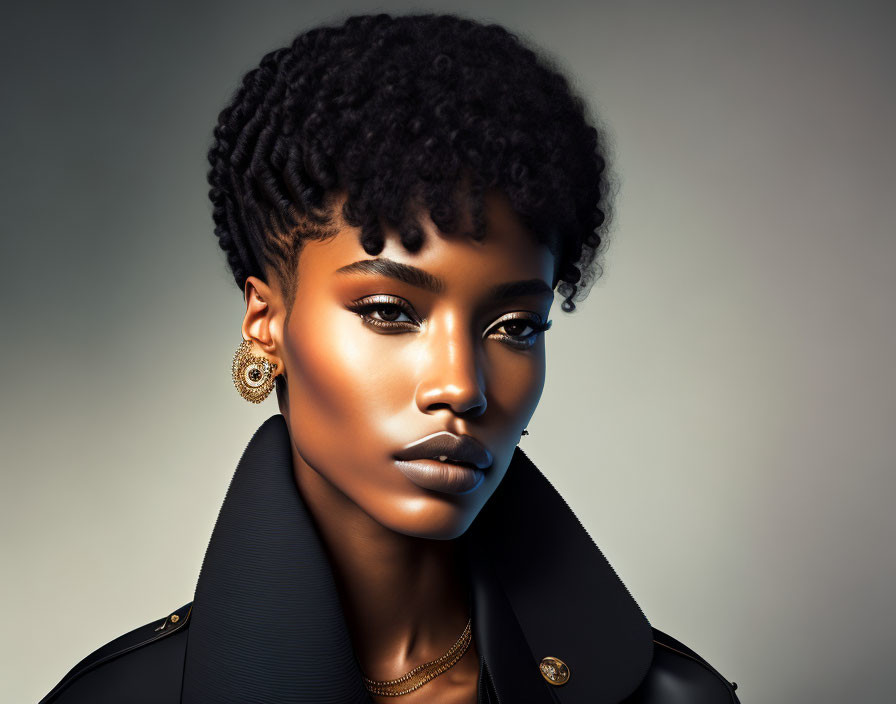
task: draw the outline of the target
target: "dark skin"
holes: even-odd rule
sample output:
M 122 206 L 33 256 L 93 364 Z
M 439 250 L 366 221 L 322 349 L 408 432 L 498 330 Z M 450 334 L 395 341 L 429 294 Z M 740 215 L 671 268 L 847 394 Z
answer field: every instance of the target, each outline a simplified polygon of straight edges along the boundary
M 499 190 L 486 193 L 486 237 L 479 243 L 464 234 L 469 220 L 452 233 L 440 232 L 428 217 L 421 218 L 427 240 L 417 253 L 409 253 L 387 227 L 384 250 L 374 258 L 362 249 L 357 229 L 343 222 L 336 238 L 306 243 L 299 257 L 296 299 L 288 322 L 284 297 L 275 277 L 247 279 L 245 290 L 247 309 L 242 328 L 244 338 L 252 341 L 252 352 L 269 358 L 285 378 L 287 393 L 279 401 L 291 435 L 295 478 L 328 550 L 357 659 L 364 674 L 378 680 L 393 679 L 443 654 L 457 640 L 468 620 L 471 606 L 455 538 L 464 533 L 503 478 L 514 450 L 541 397 L 545 378 L 544 336 L 526 323 L 547 321 L 552 301 L 553 255 L 526 228 Z M 421 488 L 396 469 L 392 454 L 415 440 L 442 430 L 477 438 L 495 458 L 477 488 L 461 494 Z M 455 666 L 417 690 L 399 698 L 371 697 L 378 702 L 469 704 L 477 700 L 479 657 L 474 643 Z M 387 259 L 420 268 L 443 282 L 438 293 L 372 272 L 336 273 L 341 267 L 373 258 Z M 489 292 L 498 283 L 543 280 L 548 291 L 497 300 Z M 333 212 L 338 212 L 344 195 L 336 194 Z M 372 306 L 359 311 L 357 299 Z

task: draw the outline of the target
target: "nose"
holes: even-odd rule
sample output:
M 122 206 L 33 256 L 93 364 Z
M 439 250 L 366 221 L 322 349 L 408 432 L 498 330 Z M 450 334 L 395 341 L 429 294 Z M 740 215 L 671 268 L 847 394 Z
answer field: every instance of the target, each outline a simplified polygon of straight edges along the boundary
M 423 380 L 417 385 L 416 400 L 419 409 L 426 414 L 442 407 L 449 407 L 455 414 L 470 417 L 479 417 L 486 411 L 487 401 L 484 391 L 485 379 L 478 357 L 481 352 L 473 335 L 456 330 L 447 335 L 434 335 L 424 352 L 429 356 L 423 365 L 426 371 Z

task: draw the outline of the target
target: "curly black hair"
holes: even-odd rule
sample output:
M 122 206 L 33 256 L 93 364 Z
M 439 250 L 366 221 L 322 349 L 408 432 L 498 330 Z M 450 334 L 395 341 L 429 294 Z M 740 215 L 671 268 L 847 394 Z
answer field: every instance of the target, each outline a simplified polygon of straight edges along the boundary
M 605 167 L 606 143 L 588 115 L 585 103 L 550 59 L 532 49 L 504 27 L 447 14 L 413 14 L 398 16 L 383 14 L 349 16 L 340 26 L 320 26 L 298 35 L 289 46 L 268 53 L 245 77 L 229 104 L 220 113 L 208 157 L 211 167 L 208 173 L 215 231 L 237 284 L 242 289 L 249 275 L 264 279 L 269 268 L 283 285 L 289 312 L 293 305 L 298 254 L 304 241 L 335 236 L 328 199 L 337 190 L 348 194 L 341 212 L 347 223 L 360 228 L 361 245 L 372 256 L 384 248 L 382 221 L 397 229 L 407 251 L 418 251 L 424 238 L 416 218 L 423 206 L 441 231 L 454 231 L 460 194 L 463 189 L 477 240 L 484 236 L 483 192 L 490 188 L 501 188 L 522 220 L 555 257 L 554 288 L 566 298 L 560 308 L 571 313 L 602 270 L 595 260 L 607 228 L 609 185 Z

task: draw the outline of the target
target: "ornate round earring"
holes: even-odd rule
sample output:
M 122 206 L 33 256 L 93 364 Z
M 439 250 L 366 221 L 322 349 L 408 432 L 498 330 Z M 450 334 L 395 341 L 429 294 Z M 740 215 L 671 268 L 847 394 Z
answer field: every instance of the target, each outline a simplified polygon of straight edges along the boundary
M 260 403 L 269 395 L 274 385 L 275 372 L 278 365 L 269 361 L 263 357 L 251 354 L 251 342 L 244 339 L 235 352 L 232 365 L 232 375 L 235 387 L 242 397 L 248 401 L 255 403 Z

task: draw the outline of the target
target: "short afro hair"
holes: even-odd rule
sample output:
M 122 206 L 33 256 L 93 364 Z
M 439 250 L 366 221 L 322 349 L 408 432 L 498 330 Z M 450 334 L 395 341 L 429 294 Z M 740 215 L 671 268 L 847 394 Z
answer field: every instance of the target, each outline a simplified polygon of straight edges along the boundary
M 565 297 L 561 309 L 570 313 L 602 270 L 595 260 L 607 227 L 610 185 L 604 168 L 608 146 L 588 116 L 585 103 L 549 58 L 537 53 L 504 27 L 447 14 L 414 14 L 395 16 L 383 13 L 347 17 L 340 26 L 321 26 L 300 34 L 290 45 L 268 53 L 244 78 L 229 104 L 220 112 L 208 158 L 215 233 L 237 284 L 242 290 L 248 275 L 266 279 L 265 271 L 272 271 L 282 285 L 291 312 L 299 252 L 305 240 L 335 236 L 328 199 L 336 191 L 346 192 L 342 218 L 360 229 L 361 245 L 372 256 L 384 249 L 382 221 L 396 228 L 406 249 L 417 252 L 424 240 L 416 217 L 424 206 L 439 230 L 452 231 L 457 219 L 458 196 L 463 187 L 477 240 L 484 236 L 483 192 L 491 187 L 502 190 L 523 222 L 555 256 L 554 288 Z

